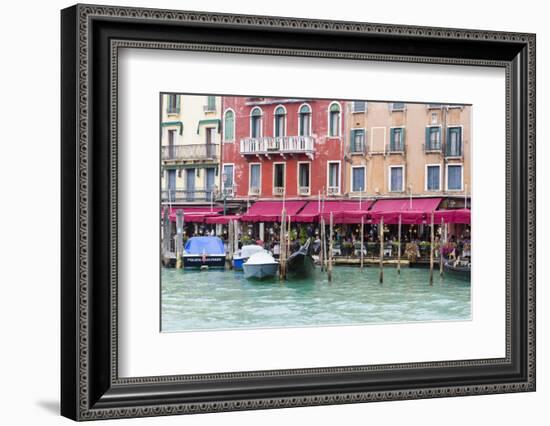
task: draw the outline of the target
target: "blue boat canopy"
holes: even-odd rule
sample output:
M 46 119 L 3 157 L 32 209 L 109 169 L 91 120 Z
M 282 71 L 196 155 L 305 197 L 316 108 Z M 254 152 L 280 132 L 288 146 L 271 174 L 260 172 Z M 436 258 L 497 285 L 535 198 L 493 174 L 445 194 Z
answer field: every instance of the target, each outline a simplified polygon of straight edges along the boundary
M 202 237 L 193 237 L 189 239 L 186 243 L 184 248 L 186 253 L 200 255 L 225 254 L 225 251 L 223 241 L 219 237 L 211 236 L 206 236 Z

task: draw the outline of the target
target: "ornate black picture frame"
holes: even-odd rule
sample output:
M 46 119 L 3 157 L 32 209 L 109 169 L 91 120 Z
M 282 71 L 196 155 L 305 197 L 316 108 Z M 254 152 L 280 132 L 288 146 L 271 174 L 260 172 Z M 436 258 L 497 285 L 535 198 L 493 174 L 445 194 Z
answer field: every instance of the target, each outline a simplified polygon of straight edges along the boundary
M 62 147 L 62 267 L 61 300 L 62 339 L 61 414 L 75 420 L 83 420 L 256 409 L 528 391 L 535 391 L 535 35 L 517 33 L 314 20 L 85 5 L 77 5 L 61 11 L 62 43 Z M 171 49 L 372 60 L 500 67 L 506 71 L 506 220 L 506 354 L 505 358 L 367 366 L 329 366 L 325 368 L 177 376 L 119 378 L 117 363 L 117 128 L 117 52 L 120 47 Z

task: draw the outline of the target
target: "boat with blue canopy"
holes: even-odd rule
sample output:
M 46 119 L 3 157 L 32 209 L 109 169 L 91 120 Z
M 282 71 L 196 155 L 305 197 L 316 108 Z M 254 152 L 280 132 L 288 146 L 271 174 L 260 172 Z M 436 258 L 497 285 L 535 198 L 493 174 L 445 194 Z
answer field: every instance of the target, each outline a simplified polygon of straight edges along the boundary
M 226 256 L 223 242 L 219 237 L 213 236 L 202 236 L 200 237 L 193 237 L 188 240 L 184 246 L 183 261 L 184 268 L 224 268 Z

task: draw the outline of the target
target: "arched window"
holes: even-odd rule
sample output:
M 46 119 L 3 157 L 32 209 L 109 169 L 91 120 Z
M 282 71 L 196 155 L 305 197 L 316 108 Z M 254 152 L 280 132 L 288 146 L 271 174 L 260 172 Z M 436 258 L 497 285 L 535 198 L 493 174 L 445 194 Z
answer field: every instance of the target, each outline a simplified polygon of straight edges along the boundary
M 235 130 L 235 120 L 234 113 L 232 110 L 228 110 L 225 112 L 224 121 L 224 140 L 227 141 L 232 141 L 234 140 Z
M 274 116 L 274 137 L 281 137 L 285 136 L 286 130 L 286 111 L 283 106 L 279 106 L 275 109 Z
M 251 111 L 250 124 L 250 137 L 254 138 L 258 138 L 261 137 L 262 131 L 262 111 L 260 108 L 256 107 Z
M 305 104 L 300 107 L 299 112 L 299 136 L 311 136 L 311 109 L 309 105 Z
M 334 136 L 332 137 L 340 136 L 340 128 L 341 112 L 340 105 L 335 102 L 330 105 L 329 110 L 329 136 Z

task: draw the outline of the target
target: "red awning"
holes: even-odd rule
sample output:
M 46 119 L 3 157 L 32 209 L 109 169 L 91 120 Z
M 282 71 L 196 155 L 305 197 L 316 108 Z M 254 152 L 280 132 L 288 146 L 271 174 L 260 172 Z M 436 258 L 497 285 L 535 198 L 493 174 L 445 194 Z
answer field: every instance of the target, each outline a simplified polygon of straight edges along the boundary
M 448 210 L 439 210 L 434 213 L 434 221 L 439 224 L 442 220 L 446 223 L 451 223 L 470 224 L 471 220 L 471 213 L 470 209 L 452 209 Z
M 330 214 L 332 211 L 334 223 L 344 224 L 361 223 L 361 217 L 365 217 L 369 208 L 373 203 L 369 200 L 340 200 L 330 200 L 324 202 L 310 201 L 296 217 L 293 221 L 310 223 L 319 221 L 322 216 L 327 224 L 330 219 Z
M 426 224 L 431 222 L 431 213 L 437 209 L 443 198 L 412 198 L 414 199 L 406 198 L 404 199 L 384 199 L 376 201 L 369 212 L 369 218 L 372 223 L 379 223 L 382 217 L 385 224 L 397 224 L 400 216 L 402 224 Z
M 241 216 L 241 221 L 254 222 L 280 222 L 283 208 L 283 201 L 259 201 L 250 207 L 247 213 Z M 284 205 L 287 215 L 289 215 L 292 221 L 294 221 L 296 214 L 303 208 L 307 201 L 285 201 Z
M 184 222 L 191 223 L 203 223 L 206 217 L 212 216 L 216 216 L 224 209 L 219 207 L 213 207 L 212 209 L 209 207 L 170 207 L 170 221 L 175 222 L 176 220 L 176 213 L 178 210 L 182 210 L 184 214 Z
M 210 224 L 224 224 L 224 225 L 228 224 L 231 220 L 235 221 L 236 220 L 240 220 L 241 216 L 239 215 L 216 215 L 214 216 L 210 216 L 206 217 L 205 222 L 205 223 Z

